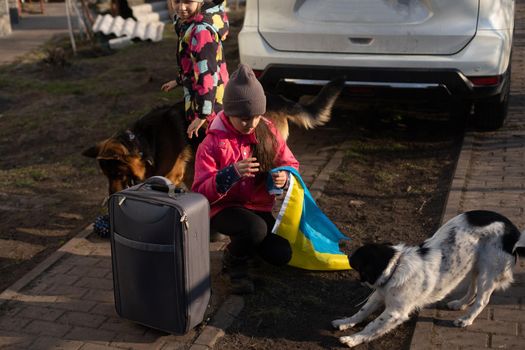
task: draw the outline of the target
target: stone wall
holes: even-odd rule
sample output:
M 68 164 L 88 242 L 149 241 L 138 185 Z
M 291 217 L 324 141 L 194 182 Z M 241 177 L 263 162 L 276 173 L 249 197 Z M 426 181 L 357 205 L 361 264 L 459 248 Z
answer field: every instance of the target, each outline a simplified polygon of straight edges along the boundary
M 9 9 L 9 5 L 8 0 L 0 0 L 0 37 L 6 36 L 10 34 L 11 32 L 10 14 Z

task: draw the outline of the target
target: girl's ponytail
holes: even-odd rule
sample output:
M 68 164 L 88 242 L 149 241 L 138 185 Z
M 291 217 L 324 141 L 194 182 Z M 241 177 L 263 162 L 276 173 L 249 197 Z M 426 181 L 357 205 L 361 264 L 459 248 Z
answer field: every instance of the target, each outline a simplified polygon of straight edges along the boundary
M 257 162 L 260 163 L 260 172 L 269 172 L 274 166 L 274 161 L 277 153 L 277 149 L 278 143 L 275 136 L 268 125 L 264 119 L 259 122 L 259 123 L 255 129 L 255 133 L 258 143 L 254 145 L 253 155 L 257 158 Z

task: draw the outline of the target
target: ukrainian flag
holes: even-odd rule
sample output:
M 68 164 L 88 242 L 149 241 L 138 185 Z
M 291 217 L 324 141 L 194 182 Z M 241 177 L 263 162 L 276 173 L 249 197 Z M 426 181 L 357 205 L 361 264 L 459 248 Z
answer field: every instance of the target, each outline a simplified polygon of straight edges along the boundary
M 270 172 L 283 171 L 289 171 L 289 186 L 272 232 L 288 240 L 292 249 L 292 256 L 288 264 L 292 266 L 309 270 L 346 270 L 351 269 L 347 255 L 339 251 L 339 240 L 350 239 L 343 235 L 318 207 L 297 170 L 291 167 L 277 167 Z M 273 183 L 269 174 L 269 182 Z

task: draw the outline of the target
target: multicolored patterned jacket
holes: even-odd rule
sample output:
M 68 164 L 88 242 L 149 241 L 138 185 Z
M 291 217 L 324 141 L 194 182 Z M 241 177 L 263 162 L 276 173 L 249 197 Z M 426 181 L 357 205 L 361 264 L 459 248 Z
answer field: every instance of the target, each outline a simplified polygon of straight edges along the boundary
M 216 0 L 212 2 L 204 2 L 200 12 L 189 21 L 185 22 L 175 17 L 175 30 L 178 36 L 178 49 L 177 60 L 179 68 L 179 83 L 183 85 L 184 91 L 186 117 L 189 122 L 197 118 L 212 120 L 221 109 L 225 85 L 228 81 L 229 77 L 223 51 L 222 41 L 226 39 L 229 28 L 228 19 L 222 4 L 223 0 Z

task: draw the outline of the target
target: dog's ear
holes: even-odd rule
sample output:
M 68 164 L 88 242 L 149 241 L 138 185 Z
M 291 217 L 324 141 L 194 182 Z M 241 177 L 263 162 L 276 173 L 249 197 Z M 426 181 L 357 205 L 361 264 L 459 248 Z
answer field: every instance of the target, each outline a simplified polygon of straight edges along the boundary
M 82 155 L 91 158 L 96 158 L 99 154 L 100 150 L 100 146 L 98 143 L 97 145 L 90 147 L 86 149 L 82 152 Z
M 357 249 L 351 256 L 349 260 L 352 268 L 359 272 L 361 280 L 361 282 L 367 282 L 374 285 L 388 265 L 390 261 L 395 255 L 396 251 L 391 245 L 383 244 L 367 244 Z

